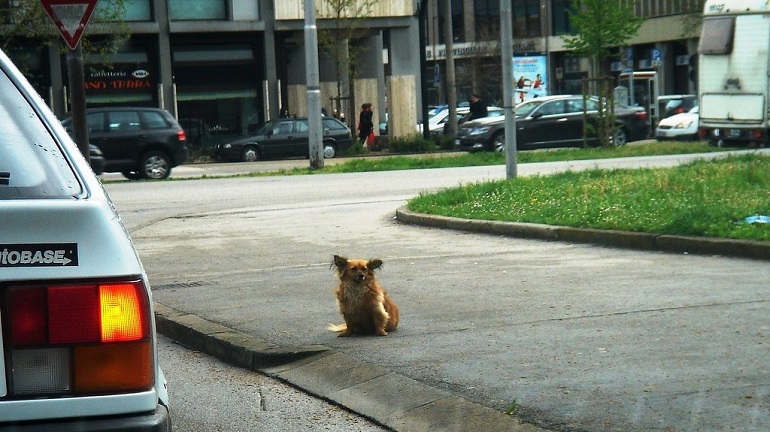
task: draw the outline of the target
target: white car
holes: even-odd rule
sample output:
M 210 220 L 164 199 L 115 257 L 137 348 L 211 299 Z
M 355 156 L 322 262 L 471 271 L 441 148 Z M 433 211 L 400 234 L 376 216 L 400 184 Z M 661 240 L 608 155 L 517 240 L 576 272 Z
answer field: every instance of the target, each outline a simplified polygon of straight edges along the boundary
M 0 51 L 0 256 L 0 431 L 171 431 L 165 378 L 158 362 L 155 322 L 149 282 L 129 235 L 94 172 L 52 112 L 6 56 Z
M 444 128 L 449 119 L 449 110 L 447 107 L 438 110 L 429 117 L 429 130 L 432 135 L 439 135 L 444 133 Z M 458 107 L 456 111 L 458 122 L 461 123 L 465 117 L 467 117 L 470 111 L 469 107 Z M 503 109 L 498 107 L 488 107 L 488 117 L 496 117 L 505 115 Z M 417 128 L 418 132 L 422 132 L 423 125 L 418 123 Z
M 687 112 L 678 114 L 662 119 L 659 123 L 655 131 L 655 136 L 658 141 L 666 140 L 697 140 L 699 117 L 699 107 L 695 106 Z

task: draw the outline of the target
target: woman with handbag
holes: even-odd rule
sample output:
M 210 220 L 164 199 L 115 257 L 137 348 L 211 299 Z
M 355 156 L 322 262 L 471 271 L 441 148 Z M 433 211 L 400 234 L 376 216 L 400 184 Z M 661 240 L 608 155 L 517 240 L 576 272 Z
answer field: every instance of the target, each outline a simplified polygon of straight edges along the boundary
M 359 139 L 364 143 L 364 146 L 370 146 L 374 143 L 373 118 L 373 112 L 371 109 L 372 103 L 364 103 L 361 110 L 357 127 Z

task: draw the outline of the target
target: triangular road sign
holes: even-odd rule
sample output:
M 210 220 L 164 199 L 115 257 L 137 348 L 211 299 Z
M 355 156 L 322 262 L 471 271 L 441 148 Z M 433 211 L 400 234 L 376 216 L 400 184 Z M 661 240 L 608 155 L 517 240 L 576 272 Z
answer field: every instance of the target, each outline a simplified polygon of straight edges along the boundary
M 84 30 L 92 14 L 98 0 L 41 0 L 41 4 L 58 29 L 70 48 L 74 50 L 77 46 L 80 40 Z

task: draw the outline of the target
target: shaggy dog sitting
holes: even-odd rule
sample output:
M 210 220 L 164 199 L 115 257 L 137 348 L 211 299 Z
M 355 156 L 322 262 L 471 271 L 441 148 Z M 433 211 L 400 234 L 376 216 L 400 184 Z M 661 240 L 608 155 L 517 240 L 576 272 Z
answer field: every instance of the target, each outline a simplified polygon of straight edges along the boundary
M 329 330 L 339 332 L 338 336 L 344 337 L 353 334 L 373 334 L 384 336 L 397 327 L 399 320 L 398 309 L 388 294 L 379 284 L 375 276 L 374 271 L 382 266 L 382 261 L 378 259 L 363 260 L 357 259 L 348 259 L 335 254 L 332 266 L 336 268 L 336 272 L 339 278 L 339 283 L 335 292 L 340 313 L 346 323 L 338 325 L 330 325 Z

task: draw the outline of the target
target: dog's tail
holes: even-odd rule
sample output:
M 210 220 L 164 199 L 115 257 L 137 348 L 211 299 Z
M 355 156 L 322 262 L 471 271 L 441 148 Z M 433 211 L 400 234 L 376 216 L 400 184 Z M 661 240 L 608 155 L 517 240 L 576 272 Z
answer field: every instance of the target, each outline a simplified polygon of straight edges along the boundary
M 333 324 L 329 323 L 331 324 L 328 324 L 327 329 L 334 332 L 341 332 L 346 330 L 347 328 L 346 324 L 344 323 L 337 325 Z

